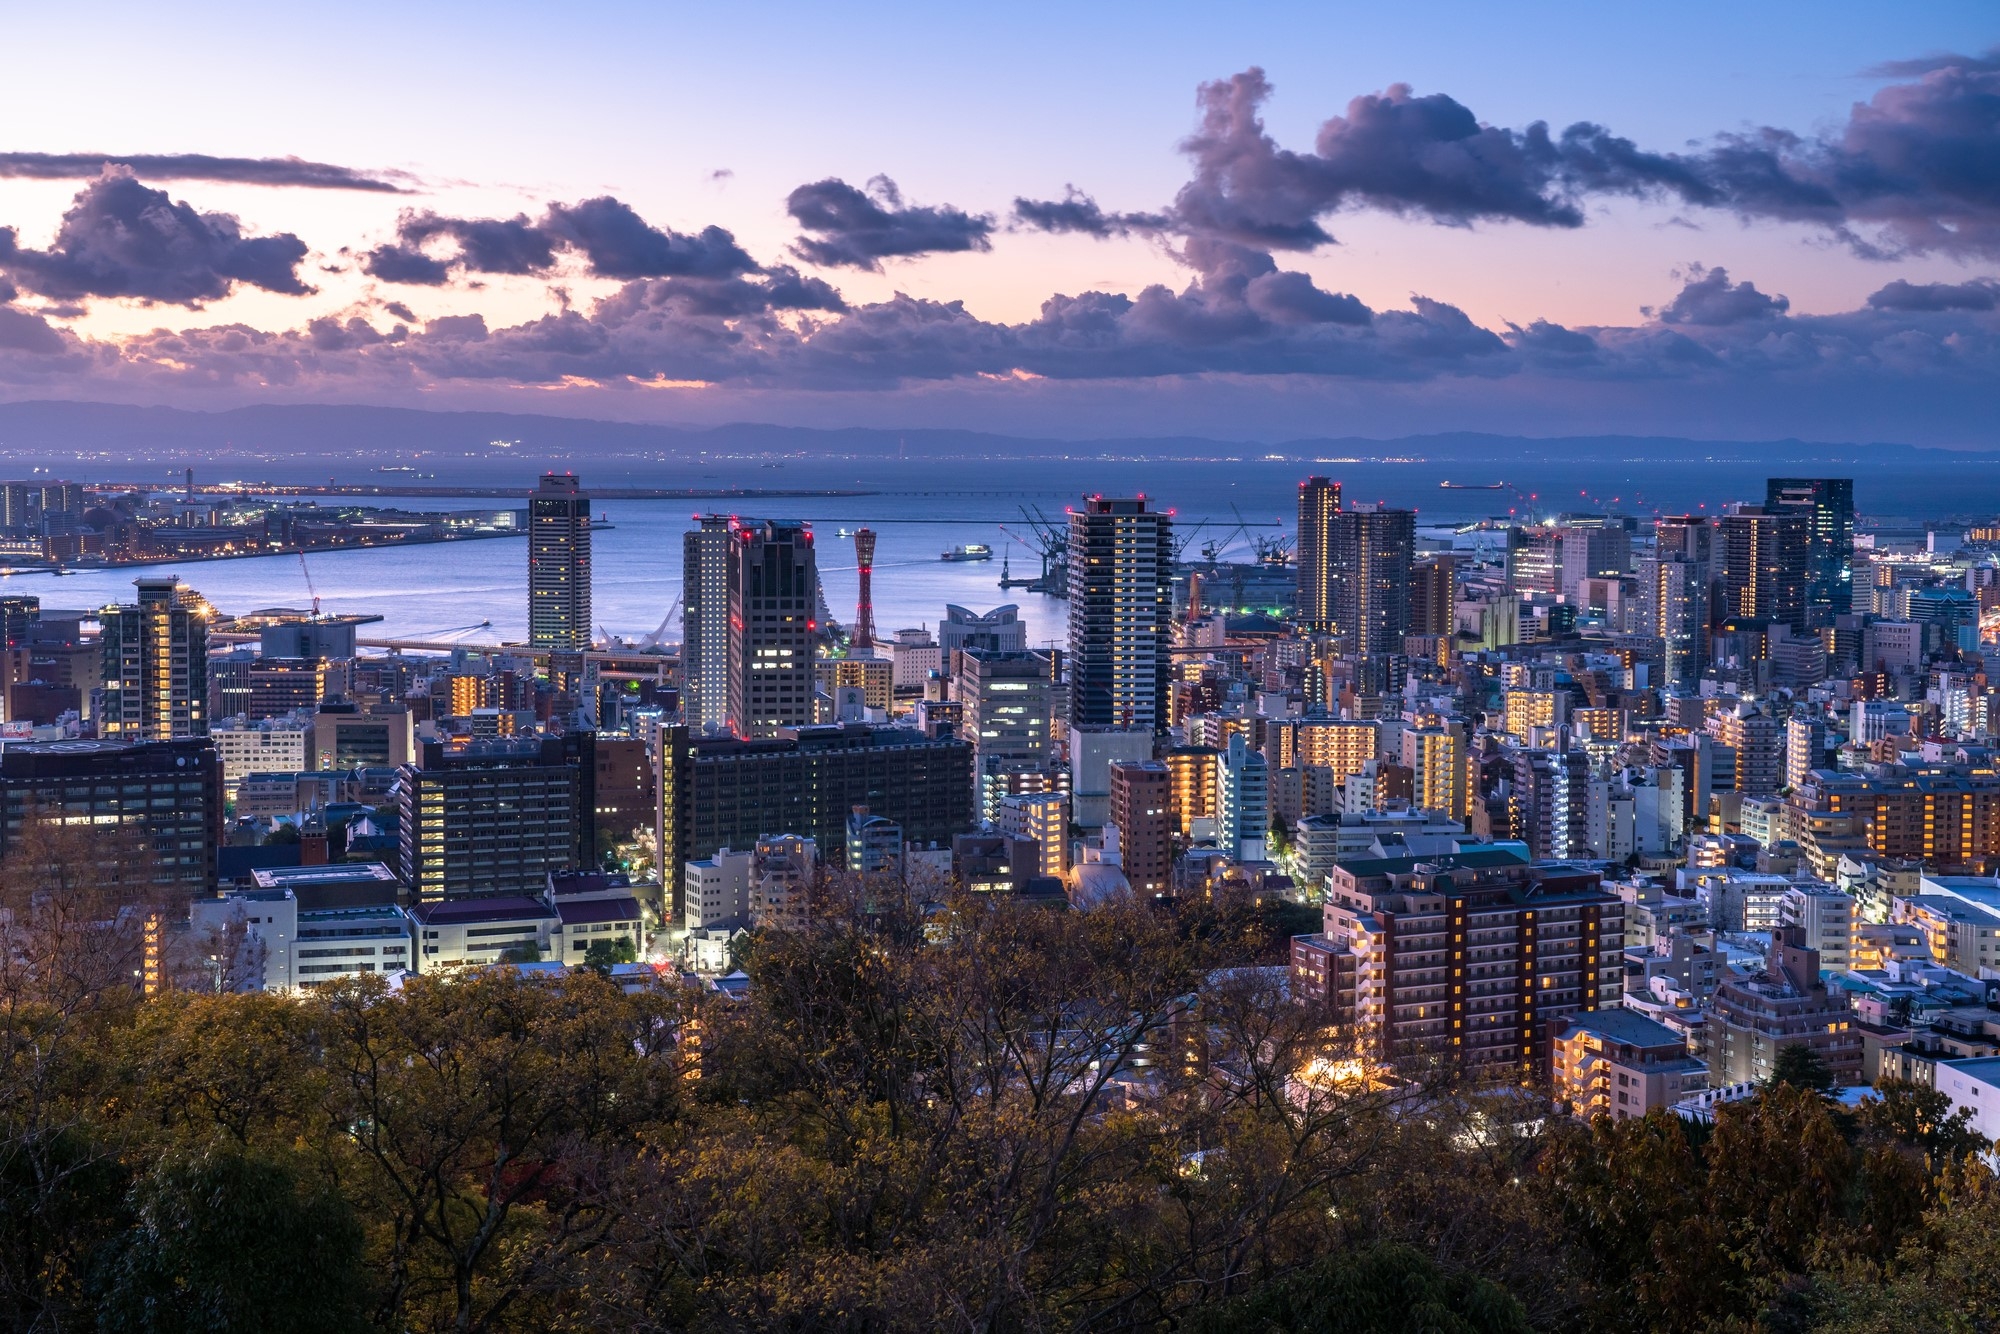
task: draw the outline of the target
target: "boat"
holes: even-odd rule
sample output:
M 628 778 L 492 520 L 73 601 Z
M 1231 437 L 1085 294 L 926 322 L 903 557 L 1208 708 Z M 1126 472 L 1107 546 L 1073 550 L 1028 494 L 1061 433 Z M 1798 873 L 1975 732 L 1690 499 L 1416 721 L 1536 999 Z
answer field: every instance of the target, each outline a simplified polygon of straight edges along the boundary
M 964 544 L 941 553 L 940 560 L 947 562 L 969 562 L 990 561 L 992 553 L 991 546 L 984 544 Z
M 1439 482 L 1440 489 L 1454 489 L 1496 491 L 1506 489 L 1508 484 L 1504 482 L 1488 484 L 1474 484 L 1458 483 L 1447 480 Z

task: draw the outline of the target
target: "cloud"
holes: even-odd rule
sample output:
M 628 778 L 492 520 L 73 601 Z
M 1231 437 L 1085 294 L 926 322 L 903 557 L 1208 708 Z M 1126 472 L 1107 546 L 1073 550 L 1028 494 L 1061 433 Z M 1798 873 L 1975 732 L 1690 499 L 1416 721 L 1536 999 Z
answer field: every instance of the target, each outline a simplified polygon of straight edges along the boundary
M 404 172 L 365 173 L 355 169 L 292 157 L 270 158 L 219 157 L 201 154 L 145 154 L 119 155 L 92 153 L 53 154 L 24 152 L 0 152 L 0 178 L 49 179 L 88 179 L 100 176 L 106 167 L 123 166 L 139 177 L 161 180 L 198 180 L 285 187 L 404 193 L 411 178 Z
M 1868 305 L 1873 309 L 1918 312 L 1957 311 L 1991 311 L 2000 303 L 2000 281 L 1990 278 L 1980 278 L 1957 284 L 1936 283 L 1914 284 L 1902 279 L 1893 280 L 1869 296 Z
M 398 221 L 396 241 L 370 250 L 363 258 L 363 269 L 381 281 L 434 287 L 449 282 L 455 272 L 521 276 L 548 273 L 562 251 L 582 254 L 590 275 L 621 280 L 653 277 L 728 278 L 762 271 L 728 231 L 714 225 L 692 235 L 652 227 L 624 202 L 605 195 L 573 204 L 551 204 L 538 222 L 522 214 L 510 219 L 472 219 L 443 216 L 430 211 L 406 211 Z
M 758 265 L 737 245 L 731 233 L 713 225 L 694 235 L 659 230 L 647 224 L 633 209 L 615 198 L 605 196 L 570 205 L 550 205 L 544 228 L 586 254 L 593 274 L 616 279 L 681 276 L 724 277 L 757 271 Z
M 797 187 L 787 198 L 787 210 L 803 230 L 813 234 L 797 241 L 792 249 L 811 264 L 879 271 L 881 259 L 936 253 L 989 250 L 994 223 L 989 215 L 973 215 L 953 207 L 906 205 L 894 180 L 881 175 L 870 180 L 866 193 L 834 177 Z
M 1687 282 L 1673 300 L 1658 313 L 1658 320 L 1664 324 L 1688 324 L 1717 327 L 1778 318 L 1790 308 L 1788 298 L 1760 293 L 1751 281 L 1732 285 L 1725 268 L 1706 269 L 1694 264 Z
M 1164 213 L 1106 213 L 1090 195 L 1069 184 L 1062 200 L 1038 201 L 1016 196 L 1013 202 L 1013 214 L 1017 221 L 1030 228 L 1055 233 L 1080 233 L 1101 239 L 1135 233 L 1155 232 L 1167 227 L 1169 220 Z
M 66 302 L 88 297 L 132 298 L 151 303 L 194 305 L 226 296 L 239 282 L 281 294 L 302 295 L 314 291 L 299 279 L 296 269 L 308 253 L 305 243 L 291 234 L 247 238 L 233 215 L 201 212 L 141 183 L 126 169 L 112 166 L 77 195 L 49 250 L 21 249 L 12 229 L 0 229 L 0 269 L 25 290 Z
M 1488 124 L 1446 93 L 1419 94 L 1404 83 L 1357 98 L 1320 126 L 1310 152 L 1281 147 L 1268 133 L 1260 113 L 1274 90 L 1262 70 L 1254 67 L 1197 89 L 1198 129 L 1181 144 L 1193 170 L 1169 208 L 1158 214 L 1108 214 L 1074 185 L 1059 201 L 1015 200 L 1015 218 L 1028 227 L 1106 237 L 1144 229 L 1212 236 L 1265 249 L 1310 250 L 1335 242 L 1326 221 L 1344 210 L 1375 209 L 1456 227 L 1498 221 L 1567 229 L 1583 225 L 1590 200 L 1607 197 L 1658 198 L 1753 219 L 1778 219 L 1823 227 L 1862 256 L 1881 258 L 1917 253 L 2000 254 L 2000 54 L 1981 57 L 1943 56 L 1885 67 L 1897 81 L 1852 107 L 1844 126 L 1818 137 L 1770 127 L 1720 135 L 1685 152 L 1651 152 L 1593 122 L 1576 122 L 1558 132 L 1539 121 L 1518 129 Z

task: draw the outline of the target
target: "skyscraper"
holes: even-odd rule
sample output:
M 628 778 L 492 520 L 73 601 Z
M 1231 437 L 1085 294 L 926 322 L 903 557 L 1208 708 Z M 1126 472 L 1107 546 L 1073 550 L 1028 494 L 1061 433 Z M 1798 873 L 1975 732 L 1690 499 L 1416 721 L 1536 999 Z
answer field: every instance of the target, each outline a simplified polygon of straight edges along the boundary
M 683 640 L 682 667 L 685 698 L 683 713 L 695 736 L 718 731 L 727 726 L 729 693 L 729 623 L 728 565 L 733 549 L 729 515 L 710 514 L 698 517 L 698 526 L 683 535 Z
M 1672 690 L 1693 691 L 1707 665 L 1713 574 L 1713 529 L 1706 518 L 1694 516 L 1666 516 L 1657 521 L 1654 555 L 1640 563 L 1638 586 L 1639 618 L 1635 633 L 1661 641 L 1663 684 Z
M 813 533 L 802 523 L 783 521 L 733 524 L 727 566 L 727 722 L 739 737 L 769 737 L 782 728 L 813 723 L 815 612 L 818 583 Z
M 1070 719 L 1074 726 L 1141 727 L 1156 731 L 1166 726 L 1174 558 L 1171 515 L 1152 509 L 1144 496 L 1128 499 L 1086 498 L 1082 507 L 1070 510 L 1068 539 L 1070 679 Z
M 1333 629 L 1333 579 L 1330 561 L 1330 530 L 1335 517 L 1341 512 L 1341 485 L 1324 477 L 1312 476 L 1300 483 L 1297 550 L 1298 572 L 1298 611 L 1300 628 L 1311 633 L 1330 633 Z
M 590 501 L 574 475 L 547 473 L 530 499 L 529 562 L 529 639 L 533 646 L 567 650 L 589 649 L 592 637 Z
M 1811 516 L 1797 509 L 1743 505 L 1721 518 L 1717 524 L 1722 605 L 1716 610 L 1716 619 L 1780 622 L 1795 630 L 1805 630 Z
M 1342 510 L 1330 525 L 1330 564 L 1334 577 L 1333 632 L 1342 651 L 1358 662 L 1380 662 L 1403 652 L 1403 640 L 1410 630 L 1409 600 L 1415 535 L 1413 512 L 1403 509 Z
M 153 741 L 207 735 L 207 629 L 203 617 L 189 606 L 177 578 L 147 575 L 136 580 L 137 604 L 106 608 L 101 615 L 104 689 L 98 735 L 108 738 Z
M 1798 512 L 1806 517 L 1809 531 L 1806 561 L 1805 618 L 1807 630 L 1832 626 L 1834 617 L 1852 612 L 1853 537 L 1855 520 L 1852 479 L 1767 478 L 1766 511 Z

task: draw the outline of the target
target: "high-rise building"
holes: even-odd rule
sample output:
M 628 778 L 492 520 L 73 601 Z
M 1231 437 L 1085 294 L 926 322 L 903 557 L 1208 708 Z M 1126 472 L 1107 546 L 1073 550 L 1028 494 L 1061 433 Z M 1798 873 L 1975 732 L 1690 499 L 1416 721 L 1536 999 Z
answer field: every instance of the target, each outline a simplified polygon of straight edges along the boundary
M 1330 526 L 1330 560 L 1334 581 L 1334 636 L 1343 653 L 1359 662 L 1376 663 L 1403 652 L 1403 638 L 1410 633 L 1409 599 L 1414 545 L 1414 514 L 1408 510 L 1348 509 L 1335 516 Z
M 1325 1008 L 1333 1022 L 1353 1025 L 1382 1061 L 1451 1059 L 1475 1079 L 1527 1081 L 1545 1070 L 1552 1021 L 1618 1004 L 1622 989 L 1624 904 L 1602 888 L 1599 874 L 1562 863 L 1530 863 L 1506 848 L 1480 848 L 1448 855 L 1340 859 L 1330 872 L 1323 933 L 1293 939 L 1291 995 Z
M 1412 772 L 1413 804 L 1420 809 L 1445 815 L 1464 822 L 1469 812 L 1467 763 L 1462 739 L 1455 728 L 1406 729 L 1401 735 L 1402 764 Z
M 1455 564 L 1452 557 L 1445 555 L 1419 560 L 1413 567 L 1410 600 L 1409 633 L 1413 635 L 1448 636 L 1455 632 Z
M 1234 859 L 1249 861 L 1263 860 L 1269 828 L 1269 776 L 1264 754 L 1249 747 L 1241 732 L 1230 735 L 1227 748 L 1221 753 L 1218 767 L 1215 807 L 1218 845 Z
M 1143 895 L 1165 894 L 1170 888 L 1176 819 L 1172 803 L 1171 775 L 1166 764 L 1157 760 L 1116 761 L 1111 765 L 1110 824 L 1118 830 L 1123 869 L 1133 889 Z
M 982 771 L 986 761 L 998 758 L 1032 761 L 1039 765 L 1052 765 L 1051 723 L 1058 687 L 1052 678 L 1055 669 L 1049 654 L 1038 652 L 1007 653 L 967 648 L 952 655 L 953 698 L 963 706 L 963 735 L 975 747 L 975 768 Z M 982 803 L 981 818 L 994 819 L 994 809 Z
M 968 648 L 997 652 L 1022 652 L 1027 648 L 1026 624 L 1020 620 L 1018 605 L 1009 603 L 984 613 L 975 612 L 955 604 L 947 604 L 945 619 L 938 623 L 936 646 L 943 663 L 948 667 L 953 651 Z
M 1171 515 L 1152 508 L 1144 496 L 1126 499 L 1090 497 L 1070 512 L 1068 542 L 1070 679 L 1070 720 L 1074 726 L 1122 726 L 1158 731 L 1166 726 L 1171 657 L 1173 549 Z
M 164 742 L 111 741 L 10 742 L 0 753 L 0 852 L 3 857 L 33 820 L 53 820 L 92 827 L 94 838 L 114 830 L 127 832 L 143 845 L 155 881 L 204 895 L 214 890 L 224 806 L 221 765 L 213 746 L 203 739 L 190 738 Z M 116 846 L 107 838 L 102 840 L 107 853 Z
M 592 646 L 592 589 L 590 501 L 574 474 L 544 474 L 529 503 L 529 640 L 538 647 L 580 651 Z
M 1709 619 L 1707 567 L 1678 556 L 1663 555 L 1641 561 L 1638 579 L 1639 613 L 1634 634 L 1659 641 L 1663 679 L 1660 684 L 1670 689 L 1689 691 L 1696 687 L 1707 664 Z
M 1718 521 L 1720 606 L 1715 609 L 1715 619 L 1780 622 L 1802 632 L 1806 627 L 1806 602 L 1811 524 L 1809 515 L 1798 510 L 1739 506 Z
M 971 745 L 954 737 L 933 739 L 917 731 L 850 725 L 789 729 L 775 738 L 691 737 L 688 727 L 663 728 L 659 744 L 659 816 L 656 832 L 663 875 L 672 876 L 670 914 L 679 915 L 680 873 L 686 861 L 711 856 L 722 847 L 742 848 L 779 833 L 799 834 L 830 850 L 845 847 L 847 819 L 857 804 L 900 826 L 911 842 L 949 844 L 952 837 L 974 827 Z
M 414 896 L 425 900 L 481 895 L 537 895 L 550 874 L 594 864 L 590 813 L 594 810 L 592 733 L 583 732 L 560 738 L 479 741 L 457 750 L 437 741 L 424 741 L 419 762 L 400 768 L 390 802 L 397 809 L 400 832 L 400 874 Z
M 810 725 L 813 720 L 815 619 L 818 579 L 813 534 L 804 524 L 794 522 L 766 521 L 733 526 L 727 567 L 727 722 L 732 731 L 743 737 L 773 737 L 780 728 Z
M 1297 549 L 1298 583 L 1298 620 L 1301 629 L 1311 633 L 1331 633 L 1334 629 L 1334 585 L 1336 581 L 1331 561 L 1331 531 L 1334 519 L 1341 511 L 1341 484 L 1315 475 L 1300 483 Z
M 207 734 L 207 627 L 202 615 L 189 606 L 181 585 L 171 576 L 145 576 L 134 581 L 139 593 L 136 604 L 106 608 L 100 616 L 104 668 L 103 707 L 98 729 L 101 736 L 115 739 L 159 741 Z
M 1835 617 L 1850 614 L 1852 608 L 1853 546 L 1855 519 L 1852 478 L 1817 479 L 1768 478 L 1765 510 L 1799 512 L 1807 517 L 1809 532 L 1804 596 L 1806 629 L 1831 627 Z
M 1589 843 L 1589 787 L 1590 765 L 1587 753 L 1579 749 L 1560 751 L 1522 747 L 1513 753 L 1512 819 L 1536 859 L 1561 859 L 1593 855 Z
M 733 550 L 730 517 L 711 513 L 698 518 L 698 526 L 683 535 L 683 636 L 682 669 L 685 701 L 682 714 L 697 735 L 727 728 L 729 689 L 729 617 L 728 566 Z

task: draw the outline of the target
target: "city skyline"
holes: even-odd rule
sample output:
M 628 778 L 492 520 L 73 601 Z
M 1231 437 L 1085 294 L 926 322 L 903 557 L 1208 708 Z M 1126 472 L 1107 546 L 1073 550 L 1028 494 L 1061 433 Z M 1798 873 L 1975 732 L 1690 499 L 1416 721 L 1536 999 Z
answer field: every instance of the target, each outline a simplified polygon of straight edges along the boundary
M 1340 425 L 1363 435 L 1444 429 L 1886 439 L 1991 446 L 1982 390 L 1994 372 L 1996 218 L 1982 187 L 2000 151 L 1991 24 L 1970 4 L 1900 14 L 1701 10 L 1737 40 L 1724 56 L 1662 17 L 1537 42 L 1498 18 L 1447 5 L 1457 40 L 1425 43 L 1417 25 L 1268 4 L 1219 43 L 1167 26 L 1139 37 L 1142 59 L 1095 83 L 1062 79 L 1064 50 L 1035 45 L 1036 32 L 1099 42 L 1130 29 L 1115 8 L 1065 24 L 1031 8 L 951 98 L 944 75 L 971 48 L 956 21 L 912 24 L 888 43 L 911 98 L 838 98 L 804 74 L 809 52 L 830 59 L 881 40 L 781 12 L 762 63 L 721 73 L 695 51 L 745 34 L 739 22 L 704 16 L 663 44 L 660 86 L 534 68 L 571 39 L 532 40 L 515 11 L 441 56 L 413 108 L 517 79 L 504 146 L 489 128 L 437 116 L 417 140 L 391 132 L 382 109 L 252 128 L 205 105 L 160 104 L 140 128 L 116 109 L 162 90 L 140 20 L 99 53 L 133 91 L 51 116 L 25 114 L 49 85 L 29 76 L 0 99 L 38 138 L 0 151 L 0 395 L 220 407 L 257 402 L 335 402 L 526 409 L 635 421 L 957 426 L 1118 436 L 1177 429 L 1260 439 Z M 218 11 L 156 36 L 171 48 L 206 33 L 246 56 L 297 32 L 235 36 Z M 658 21 L 610 5 L 591 12 L 644 38 Z M 1532 12 L 1551 32 L 1579 10 L 1547 5 Z M 331 52 L 354 39 L 315 33 Z

